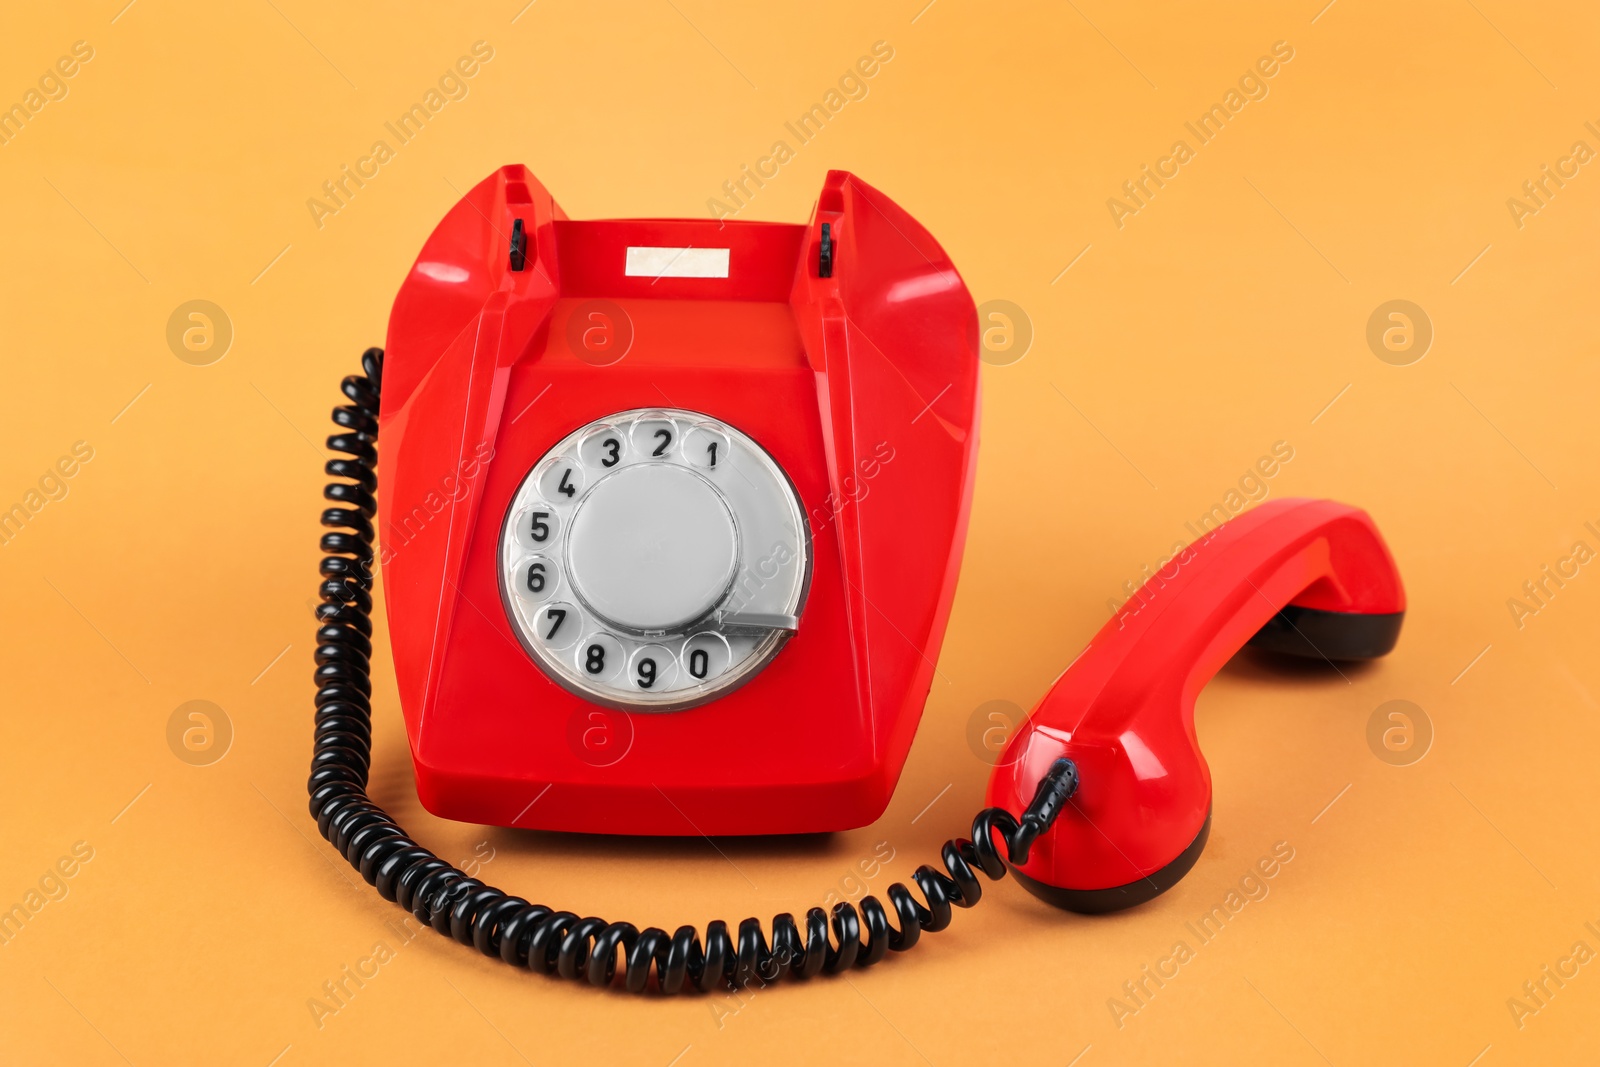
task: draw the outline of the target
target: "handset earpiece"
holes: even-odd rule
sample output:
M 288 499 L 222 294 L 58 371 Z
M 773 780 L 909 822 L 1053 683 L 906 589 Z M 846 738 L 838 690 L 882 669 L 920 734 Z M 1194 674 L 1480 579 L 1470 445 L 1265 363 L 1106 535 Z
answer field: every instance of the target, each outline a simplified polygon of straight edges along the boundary
M 1327 500 L 1286 499 L 1267 503 L 1223 524 L 1174 556 L 1115 615 L 1053 686 L 1008 744 L 990 780 L 987 803 L 1016 812 L 1028 804 L 1038 784 L 1063 757 L 1074 761 L 1080 781 L 1069 805 L 1016 869 L 1019 882 L 1046 902 L 1083 913 L 1109 912 L 1143 903 L 1174 885 L 1197 861 L 1209 831 L 1212 795 L 1210 773 L 1196 740 L 1193 705 L 1201 688 L 1245 644 L 1283 653 L 1335 661 L 1377 658 L 1394 648 L 1406 601 L 1396 565 L 1369 515 L 1358 509 Z

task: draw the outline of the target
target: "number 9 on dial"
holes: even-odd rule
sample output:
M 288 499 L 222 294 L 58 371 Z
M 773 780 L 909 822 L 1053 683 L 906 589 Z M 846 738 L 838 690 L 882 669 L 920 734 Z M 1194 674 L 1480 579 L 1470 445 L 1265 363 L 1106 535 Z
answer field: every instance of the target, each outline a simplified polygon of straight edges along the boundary
M 661 645 L 649 645 L 635 651 L 625 682 L 632 688 L 640 690 L 669 690 L 677 683 L 678 669 L 676 659 L 671 650 Z

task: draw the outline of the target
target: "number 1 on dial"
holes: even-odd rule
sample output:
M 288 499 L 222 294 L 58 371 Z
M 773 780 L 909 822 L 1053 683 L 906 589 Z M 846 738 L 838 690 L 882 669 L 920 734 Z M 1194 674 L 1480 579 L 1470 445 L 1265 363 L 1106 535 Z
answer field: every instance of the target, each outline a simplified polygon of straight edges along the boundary
M 711 471 L 717 470 L 732 453 L 730 442 L 726 434 L 714 427 L 702 424 L 693 428 L 685 440 L 686 456 L 693 465 Z

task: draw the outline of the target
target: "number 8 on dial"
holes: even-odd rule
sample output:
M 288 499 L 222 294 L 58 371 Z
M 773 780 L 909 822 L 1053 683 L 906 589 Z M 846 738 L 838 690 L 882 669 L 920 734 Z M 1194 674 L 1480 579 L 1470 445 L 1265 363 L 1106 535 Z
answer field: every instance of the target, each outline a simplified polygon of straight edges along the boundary
M 618 639 L 608 633 L 601 632 L 593 634 L 578 645 L 577 667 L 586 677 L 599 681 L 612 681 L 621 674 L 626 658 L 626 653 Z

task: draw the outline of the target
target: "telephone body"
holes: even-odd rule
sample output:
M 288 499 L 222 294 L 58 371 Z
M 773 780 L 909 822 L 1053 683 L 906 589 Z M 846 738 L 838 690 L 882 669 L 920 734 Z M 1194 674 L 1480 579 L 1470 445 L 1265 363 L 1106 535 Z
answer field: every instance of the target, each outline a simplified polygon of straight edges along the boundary
M 380 413 L 385 488 L 378 505 L 379 555 L 398 684 L 422 803 L 437 816 L 486 824 L 596 833 L 725 835 L 837 831 L 872 823 L 888 805 L 923 709 L 950 609 L 972 496 L 979 405 L 977 316 L 968 290 L 940 244 L 898 205 L 848 172 L 830 171 L 807 224 L 670 219 L 572 221 L 524 166 L 507 166 L 472 189 L 434 230 L 401 287 L 389 324 Z

